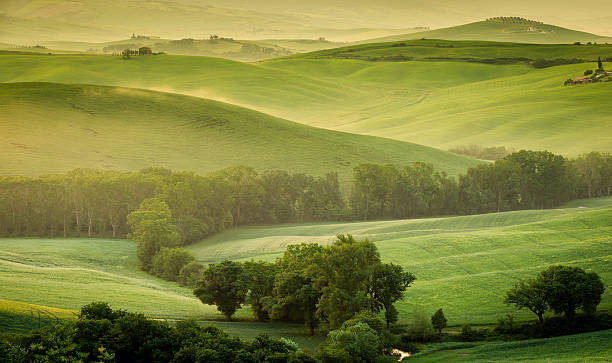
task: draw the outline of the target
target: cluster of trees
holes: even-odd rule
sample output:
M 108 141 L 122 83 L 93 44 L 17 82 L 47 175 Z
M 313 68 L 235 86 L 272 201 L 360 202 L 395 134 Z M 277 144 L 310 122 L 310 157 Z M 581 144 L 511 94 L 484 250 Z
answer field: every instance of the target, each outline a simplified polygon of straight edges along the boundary
M 612 155 L 605 153 L 589 153 L 572 160 L 547 152 L 538 152 L 521 150 L 492 163 L 479 165 L 469 169 L 465 175 L 460 175 L 458 181 L 442 173 L 435 172 L 432 165 L 418 162 L 402 168 L 391 165 L 362 164 L 354 169 L 354 179 L 350 202 L 352 217 L 361 219 L 400 218 L 434 215 L 463 214 L 473 214 L 525 209 L 535 209 L 552 208 L 572 199 L 609 196 L 612 191 Z
M 93 303 L 82 307 L 77 320 L 37 330 L 27 336 L 13 336 L 6 339 L 0 339 L 0 361 L 7 362 L 165 362 L 184 363 L 201 362 L 221 363 L 230 362 L 278 362 L 315 363 L 315 359 L 309 354 L 298 350 L 297 344 L 286 339 L 274 340 L 265 335 L 261 335 L 249 342 L 230 336 L 215 326 L 201 326 L 192 320 L 178 322 L 174 327 L 165 322 L 147 319 L 144 315 L 112 309 L 105 303 Z
M 532 20 L 520 17 L 495 17 L 487 19 L 487 21 L 492 22 L 497 22 L 513 24 L 543 24 L 543 22 L 534 20 Z
M 457 146 L 448 150 L 450 152 L 457 154 L 464 155 L 483 160 L 490 160 L 492 161 L 499 160 L 512 153 L 516 150 L 502 146 L 484 147 L 477 145 L 465 145 L 463 146 Z
M 174 172 L 160 168 L 150 168 L 134 173 L 85 169 L 76 169 L 66 174 L 36 177 L 0 177 L 0 205 L 6 206 L 0 209 L 0 236 L 103 236 L 124 237 L 130 231 L 126 216 L 140 207 L 143 200 L 154 197 L 167 203 L 172 215 L 172 222 L 186 245 L 230 227 L 247 224 L 340 220 L 344 209 L 344 203 L 336 173 L 331 173 L 323 177 L 314 177 L 301 174 L 292 174 L 282 171 L 267 171 L 260 174 L 251 168 L 239 166 L 216 171 L 203 176 L 187 172 Z
M 412 217 L 485 213 L 520 209 L 551 208 L 571 199 L 609 196 L 612 192 L 612 154 L 592 152 L 570 160 L 548 152 L 522 151 L 508 155 L 492 163 L 477 165 L 456 179 L 435 171 L 433 165 L 419 162 L 403 167 L 362 163 L 354 168 L 351 192 L 346 202 L 341 192 L 337 174 L 331 172 L 321 178 L 275 170 L 259 173 L 252 168 L 243 166 L 222 169 L 203 176 L 188 172 L 175 172 L 161 168 L 149 168 L 135 173 L 86 169 L 77 169 L 65 174 L 36 177 L 0 177 L 0 232 L 0 236 L 101 236 L 124 237 L 131 231 L 127 216 L 138 209 L 144 200 L 154 197 L 166 204 L 170 212 L 169 222 L 180 236 L 180 245 L 189 244 L 229 228 L 241 225 Z
M 575 315 L 577 308 L 588 314 L 594 314 L 604 291 L 604 286 L 599 276 L 593 272 L 586 272 L 579 267 L 565 266 L 550 266 L 534 278 L 517 283 L 513 288 L 507 291 L 505 303 L 514 305 L 519 309 L 527 309 L 537 315 L 540 324 L 544 325 L 544 314 L 550 310 L 558 314 L 563 313 L 568 320 L 572 320 Z
M 414 275 L 404 271 L 400 265 L 382 263 L 376 245 L 368 240 L 357 241 L 350 235 L 338 235 L 336 241 L 328 246 L 313 244 L 290 245 L 285 252 L 275 263 L 226 261 L 210 265 L 201 272 L 201 277 L 196 283 L 194 293 L 204 304 L 213 304 L 229 319 L 244 304 L 250 305 L 255 318 L 260 321 L 270 320 L 305 323 L 312 335 L 321 324 L 326 329 L 339 329 L 345 321 L 364 310 L 374 313 L 384 312 L 387 327 L 397 320 L 398 313 L 393 304 L 402 298 L 405 291 L 415 279 Z

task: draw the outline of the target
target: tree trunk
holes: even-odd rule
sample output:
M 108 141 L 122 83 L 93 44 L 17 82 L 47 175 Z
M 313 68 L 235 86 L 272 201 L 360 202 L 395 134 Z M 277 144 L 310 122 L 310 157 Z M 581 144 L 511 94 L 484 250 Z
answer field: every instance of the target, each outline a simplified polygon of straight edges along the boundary
M 67 236 L 67 231 L 66 220 L 66 216 L 64 212 L 63 219 L 63 235 L 65 239 Z
M 543 326 L 544 322 L 543 317 L 543 313 L 538 313 L 537 315 L 539 320 L 540 326 Z

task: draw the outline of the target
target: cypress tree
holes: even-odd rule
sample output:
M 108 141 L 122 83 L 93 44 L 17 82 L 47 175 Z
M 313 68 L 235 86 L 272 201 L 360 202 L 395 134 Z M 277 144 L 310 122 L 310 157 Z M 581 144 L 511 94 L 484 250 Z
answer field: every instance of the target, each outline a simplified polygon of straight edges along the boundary
M 598 69 L 603 70 L 603 65 L 601 59 L 601 57 L 599 57 L 598 60 Z

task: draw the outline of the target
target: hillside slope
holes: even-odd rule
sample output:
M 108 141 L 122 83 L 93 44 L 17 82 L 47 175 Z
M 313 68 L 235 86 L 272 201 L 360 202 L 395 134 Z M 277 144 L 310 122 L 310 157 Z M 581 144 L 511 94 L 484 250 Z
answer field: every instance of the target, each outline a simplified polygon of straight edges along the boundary
M 426 38 L 431 39 L 462 40 L 477 40 L 511 42 L 546 44 L 557 44 L 564 43 L 585 42 L 612 43 L 612 37 L 601 36 L 593 34 L 569 29 L 553 25 L 529 21 L 518 23 L 494 20 L 488 20 L 463 25 L 396 36 L 384 37 L 362 41 L 363 43 L 395 41 Z
M 476 160 L 422 146 L 380 138 L 355 135 L 304 126 L 239 107 L 208 100 L 172 94 L 134 89 L 94 86 L 41 83 L 18 83 L 14 84 L 0 84 L 0 147 L 3 151 L 0 157 L 1 174 L 31 175 L 62 172 L 79 167 L 93 167 L 106 169 L 135 170 L 152 165 L 201 173 L 234 165 L 249 165 L 260 169 L 279 169 L 316 175 L 337 171 L 343 183 L 349 182 L 354 165 L 364 162 L 407 164 L 413 161 L 432 162 L 439 169 L 455 175 L 476 164 Z
M 578 64 L 538 69 L 526 64 L 497 65 L 452 61 L 369 62 L 351 59 L 279 59 L 256 64 L 248 64 L 215 58 L 162 55 L 133 58 L 127 61 L 111 56 L 63 55 L 24 55 L 8 54 L 0 55 L 0 82 L 51 82 L 96 84 L 169 91 L 228 102 L 300 123 L 347 132 L 379 136 L 445 149 L 458 145 L 472 144 L 548 150 L 570 156 L 591 151 L 612 151 L 612 119 L 606 105 L 612 93 L 612 82 L 564 88 L 563 82 L 593 68 L 595 64 Z M 612 68 L 608 61 L 603 67 Z M 497 47 L 489 50 L 494 55 Z
M 503 304 L 504 293 L 519 279 L 535 276 L 539 271 L 552 264 L 574 265 L 596 271 L 607 286 L 600 308 L 607 310 L 612 309 L 612 269 L 609 262 L 612 258 L 612 227 L 609 222 L 612 217 L 612 197 L 595 200 L 604 207 L 509 212 L 482 215 L 395 221 L 383 221 L 238 228 L 210 238 L 187 248 L 202 262 L 215 262 L 227 259 L 259 259 L 272 260 L 281 255 L 288 244 L 307 242 L 329 243 L 337 233 L 350 233 L 359 238 L 368 238 L 377 244 L 383 261 L 397 263 L 418 276 L 414 286 L 408 289 L 404 302 L 398 304 L 400 320 L 405 322 L 412 314 L 415 305 L 422 305 L 429 314 L 442 306 L 451 326 L 459 326 L 465 323 L 493 323 L 506 313 L 515 312 L 514 308 Z M 516 313 L 519 319 L 534 319 L 531 313 L 524 311 Z M 582 206 L 591 205 L 589 201 L 582 201 Z

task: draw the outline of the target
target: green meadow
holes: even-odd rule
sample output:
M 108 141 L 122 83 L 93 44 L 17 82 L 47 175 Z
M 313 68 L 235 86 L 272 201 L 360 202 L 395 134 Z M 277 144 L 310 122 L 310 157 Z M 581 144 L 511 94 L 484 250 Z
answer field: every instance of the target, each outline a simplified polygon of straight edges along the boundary
M 248 64 L 215 58 L 164 55 L 134 58 L 128 61 L 112 56 L 90 55 L 23 55 L 6 53 L 0 56 L 0 82 L 51 82 L 104 85 L 141 88 L 181 93 L 235 104 L 288 120 L 323 128 L 395 139 L 445 149 L 460 145 L 472 144 L 548 150 L 570 156 L 595 150 L 611 151 L 612 144 L 607 135 L 611 126 L 606 104 L 612 92 L 612 82 L 564 88 L 563 82 L 596 67 L 593 63 L 577 64 L 538 69 L 526 64 L 493 65 L 450 60 L 440 61 L 371 62 L 353 59 L 316 59 L 320 54 Z M 505 52 L 503 56 L 546 56 L 553 60 L 564 51 L 562 46 L 512 46 L 493 43 L 482 47 L 466 46 L 465 52 Z M 600 46 L 566 46 L 573 51 L 572 57 L 593 58 Z M 434 48 L 435 52 L 464 52 L 458 43 L 457 48 Z
M 349 184 L 353 166 L 363 162 L 406 164 L 416 161 L 431 162 L 440 170 L 456 175 L 477 164 L 476 160 L 423 146 L 381 138 L 343 133 L 298 124 L 239 107 L 205 99 L 145 90 L 97 86 L 39 83 L 0 83 L 0 144 L 2 148 L 0 174 L 35 175 L 46 173 L 61 173 L 77 167 L 128 170 L 138 170 L 148 166 L 158 166 L 201 173 L 236 165 L 249 165 L 261 170 L 278 169 L 315 175 L 338 171 L 342 183 Z
M 609 288 L 612 275 L 610 267 L 612 239 L 612 199 L 604 198 L 597 201 L 594 207 L 588 207 L 590 201 L 582 202 L 584 208 L 573 208 L 533 211 L 521 211 L 482 215 L 409 220 L 259 227 L 245 227 L 227 231 L 187 248 L 202 262 L 217 262 L 225 259 L 254 260 L 273 260 L 281 255 L 288 244 L 307 242 L 330 243 L 337 233 L 350 233 L 359 238 L 368 238 L 377 244 L 383 260 L 399 264 L 416 275 L 417 280 L 407 293 L 403 302 L 397 304 L 400 315 L 400 322 L 407 323 L 416 306 L 421 306 L 431 313 L 442 307 L 451 326 L 459 326 L 466 323 L 479 324 L 491 324 L 504 314 L 514 312 L 513 308 L 503 304 L 504 293 L 519 279 L 532 277 L 547 266 L 555 264 L 573 265 L 596 271 Z M 612 309 L 612 294 L 607 290 L 599 308 L 606 310 Z M 529 312 L 517 312 L 518 319 L 533 319 Z
M 418 277 L 399 306 L 401 324 L 408 324 L 415 306 L 421 306 L 431 313 L 442 306 L 451 326 L 465 324 L 492 324 L 500 317 L 515 310 L 502 303 L 504 293 L 516 280 L 533 276 L 550 264 L 573 265 L 596 271 L 608 286 L 599 309 L 609 311 L 612 307 L 612 295 L 609 290 L 612 273 L 610 268 L 612 232 L 609 222 L 612 217 L 612 198 L 603 198 L 591 208 L 588 200 L 581 208 L 513 212 L 473 216 L 392 221 L 258 227 L 242 227 L 205 240 L 188 248 L 201 262 L 216 262 L 225 259 L 248 260 L 272 260 L 280 255 L 288 244 L 304 242 L 330 243 L 336 233 L 351 233 L 360 238 L 368 238 L 376 242 L 383 260 L 400 264 Z M 156 278 L 138 269 L 135 244 L 129 240 L 10 238 L 0 240 L 0 282 L 3 287 L 1 299 L 44 306 L 39 308 L 21 307 L 21 321 L 31 321 L 30 310 L 36 314 L 37 309 L 64 309 L 52 315 L 62 317 L 92 301 L 108 301 L 113 307 L 142 312 L 151 317 L 172 320 L 192 317 L 200 320 L 223 319 L 214 307 L 201 304 L 188 289 Z M 243 335 L 270 328 L 279 334 L 288 329 L 298 336 L 304 332 L 296 326 L 268 325 L 250 325 L 241 331 L 241 322 L 233 326 Z M 251 319 L 250 311 L 246 309 L 236 313 L 237 320 Z M 532 316 L 524 311 L 516 314 L 520 320 L 532 320 Z M 5 314 L 17 308 L 3 302 L 1 309 Z
M 537 339 L 509 342 L 499 342 L 484 344 L 463 343 L 445 344 L 431 344 L 426 350 L 411 357 L 408 361 L 421 362 L 506 362 L 511 361 L 537 363 L 546 363 L 609 362 L 612 357 L 612 348 L 609 343 L 612 339 L 612 330 L 544 339 Z

